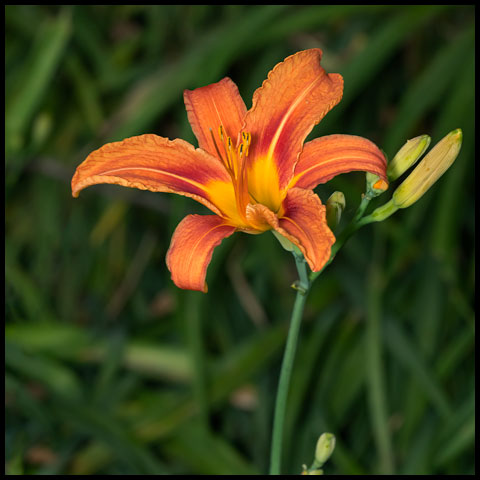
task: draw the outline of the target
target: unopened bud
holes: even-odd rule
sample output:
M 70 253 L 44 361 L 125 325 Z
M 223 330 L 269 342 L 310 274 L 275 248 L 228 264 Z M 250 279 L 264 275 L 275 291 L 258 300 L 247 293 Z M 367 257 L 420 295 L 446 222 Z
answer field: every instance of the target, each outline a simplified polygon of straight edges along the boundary
M 388 183 L 383 179 L 377 175 L 369 172 L 366 172 L 366 192 L 365 194 L 367 198 L 372 199 L 380 195 L 388 189 Z
M 306 466 L 303 467 L 305 467 L 301 474 L 304 475 L 323 475 L 323 471 L 322 469 L 318 469 L 310 470 L 306 469 Z
M 335 447 L 335 436 L 331 433 L 323 433 L 319 438 L 317 442 L 315 453 L 315 460 L 314 464 L 317 468 L 322 466 L 329 458 L 333 452 Z
M 458 155 L 462 142 L 462 133 L 461 129 L 456 129 L 450 133 L 434 146 L 432 150 L 428 153 L 412 172 L 395 191 L 392 198 L 393 204 L 398 208 L 404 208 L 408 207 L 417 201 L 443 174 L 452 164 Z
M 345 208 L 346 203 L 344 194 L 340 191 L 336 191 L 329 197 L 326 203 L 326 216 L 328 227 L 333 231 L 339 223 L 341 218 L 342 213 Z
M 430 144 L 431 138 L 427 135 L 422 135 L 407 141 L 397 153 L 387 167 L 387 175 L 390 181 L 394 181 L 402 175 L 406 171 L 416 163 L 426 150 Z

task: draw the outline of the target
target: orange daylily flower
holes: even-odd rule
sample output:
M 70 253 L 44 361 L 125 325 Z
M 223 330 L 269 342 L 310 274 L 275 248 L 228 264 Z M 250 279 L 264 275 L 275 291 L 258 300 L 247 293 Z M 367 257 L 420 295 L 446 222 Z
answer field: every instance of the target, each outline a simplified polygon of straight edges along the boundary
M 322 52 L 319 48 L 297 52 L 277 65 L 253 96 L 252 109 L 247 110 L 234 82 L 228 78 L 207 86 L 183 92 L 189 121 L 199 144 L 199 149 L 180 139 L 170 140 L 150 133 L 107 144 L 90 154 L 77 169 L 72 180 L 72 193 L 75 198 L 82 189 L 90 185 L 108 183 L 160 192 L 171 192 L 191 197 L 209 208 L 216 215 L 189 215 L 183 219 L 174 232 L 166 260 L 174 283 L 181 288 L 207 292 L 206 271 L 215 247 L 236 231 L 256 234 L 272 229 L 285 237 L 300 249 L 313 272 L 320 270 L 328 260 L 335 237 L 327 226 L 325 207 L 312 189 L 339 174 L 357 170 L 374 173 L 386 181 L 386 160 L 379 148 L 367 139 L 350 135 L 329 135 L 304 143 L 309 132 L 342 97 L 343 80 L 340 74 L 327 74 L 320 64 Z

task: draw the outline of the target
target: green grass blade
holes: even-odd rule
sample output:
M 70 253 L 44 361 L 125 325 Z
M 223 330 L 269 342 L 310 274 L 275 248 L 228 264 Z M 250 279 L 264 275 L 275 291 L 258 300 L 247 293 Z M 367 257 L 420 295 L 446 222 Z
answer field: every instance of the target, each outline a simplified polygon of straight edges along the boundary
M 64 53 L 72 32 L 70 14 L 66 9 L 55 19 L 47 21 L 38 32 L 34 42 L 34 47 L 25 61 L 21 84 L 17 85 L 15 91 L 6 97 L 6 150 L 10 153 L 16 153 L 24 146 L 26 130 L 29 124 L 46 94 Z M 19 167 L 12 166 L 17 170 Z M 6 157 L 11 161 L 13 159 Z
M 396 323 L 389 321 L 385 324 L 384 336 L 387 346 L 396 359 L 407 369 L 427 396 L 439 415 L 446 418 L 452 413 L 449 401 L 441 389 L 435 381 L 434 377 L 418 354 L 415 347 L 404 332 L 402 328 Z
M 395 121 L 387 133 L 383 147 L 388 154 L 393 155 L 404 144 L 406 140 L 422 132 L 414 132 L 412 129 L 421 117 L 433 106 L 437 104 L 447 96 L 449 87 L 456 84 L 458 76 L 458 71 L 469 58 L 469 53 L 474 47 L 474 28 L 469 28 L 456 38 L 454 42 L 440 50 L 434 58 L 428 63 L 423 72 L 407 90 L 399 106 Z

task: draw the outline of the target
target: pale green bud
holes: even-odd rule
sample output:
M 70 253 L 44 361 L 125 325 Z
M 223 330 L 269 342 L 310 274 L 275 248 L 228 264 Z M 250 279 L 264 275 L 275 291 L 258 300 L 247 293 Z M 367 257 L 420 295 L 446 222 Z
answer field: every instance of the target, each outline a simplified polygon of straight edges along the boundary
M 315 467 L 321 467 L 329 458 L 333 452 L 335 447 L 335 436 L 331 433 L 323 433 L 319 438 L 317 442 L 315 453 L 315 459 L 314 463 Z
M 344 194 L 340 191 L 336 191 L 329 197 L 326 203 L 326 216 L 328 227 L 333 231 L 339 223 L 341 218 L 342 213 L 345 208 L 346 203 Z
M 302 472 L 302 475 L 323 475 L 323 470 L 321 469 L 307 470 L 306 467 L 305 468 Z
M 407 141 L 388 164 L 387 171 L 387 175 L 390 181 L 394 181 L 402 175 L 406 171 L 416 163 L 426 150 L 430 144 L 431 140 L 430 136 L 426 135 L 421 135 Z
M 423 196 L 426 191 L 439 179 L 452 164 L 458 155 L 462 142 L 462 133 L 461 129 L 456 129 L 448 134 L 439 142 L 430 151 L 410 174 L 395 191 L 392 198 L 393 204 L 398 208 L 405 208 L 410 206 Z

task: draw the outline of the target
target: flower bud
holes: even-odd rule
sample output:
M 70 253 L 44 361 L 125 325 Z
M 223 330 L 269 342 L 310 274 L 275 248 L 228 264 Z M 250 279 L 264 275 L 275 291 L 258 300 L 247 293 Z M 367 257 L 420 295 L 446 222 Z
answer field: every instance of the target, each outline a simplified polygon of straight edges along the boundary
M 452 164 L 456 158 L 460 150 L 462 142 L 462 133 L 461 129 L 457 129 L 451 132 L 440 141 L 433 148 L 395 191 L 392 198 L 393 204 L 398 208 L 404 208 L 408 207 L 417 201 L 443 174 Z
M 374 174 L 367 171 L 366 176 L 366 194 L 365 194 L 367 198 L 372 199 L 378 196 L 384 192 L 388 189 L 388 183 L 377 175 Z
M 304 475 L 323 475 L 323 471 L 322 469 L 318 469 L 310 470 L 306 469 L 306 466 L 303 467 L 305 467 L 301 474 Z
M 315 461 L 314 463 L 317 468 L 322 466 L 329 458 L 333 452 L 335 445 L 335 436 L 331 433 L 323 433 L 319 438 L 317 442 L 315 453 Z
M 390 181 L 393 181 L 400 177 L 403 173 L 416 163 L 426 150 L 430 144 L 431 138 L 427 135 L 422 135 L 407 141 L 397 153 L 391 162 L 389 162 L 387 169 L 387 175 Z
M 345 208 L 346 203 L 344 194 L 340 191 L 336 191 L 329 197 L 326 203 L 326 216 L 328 227 L 333 231 L 339 223 L 341 218 L 342 213 Z

